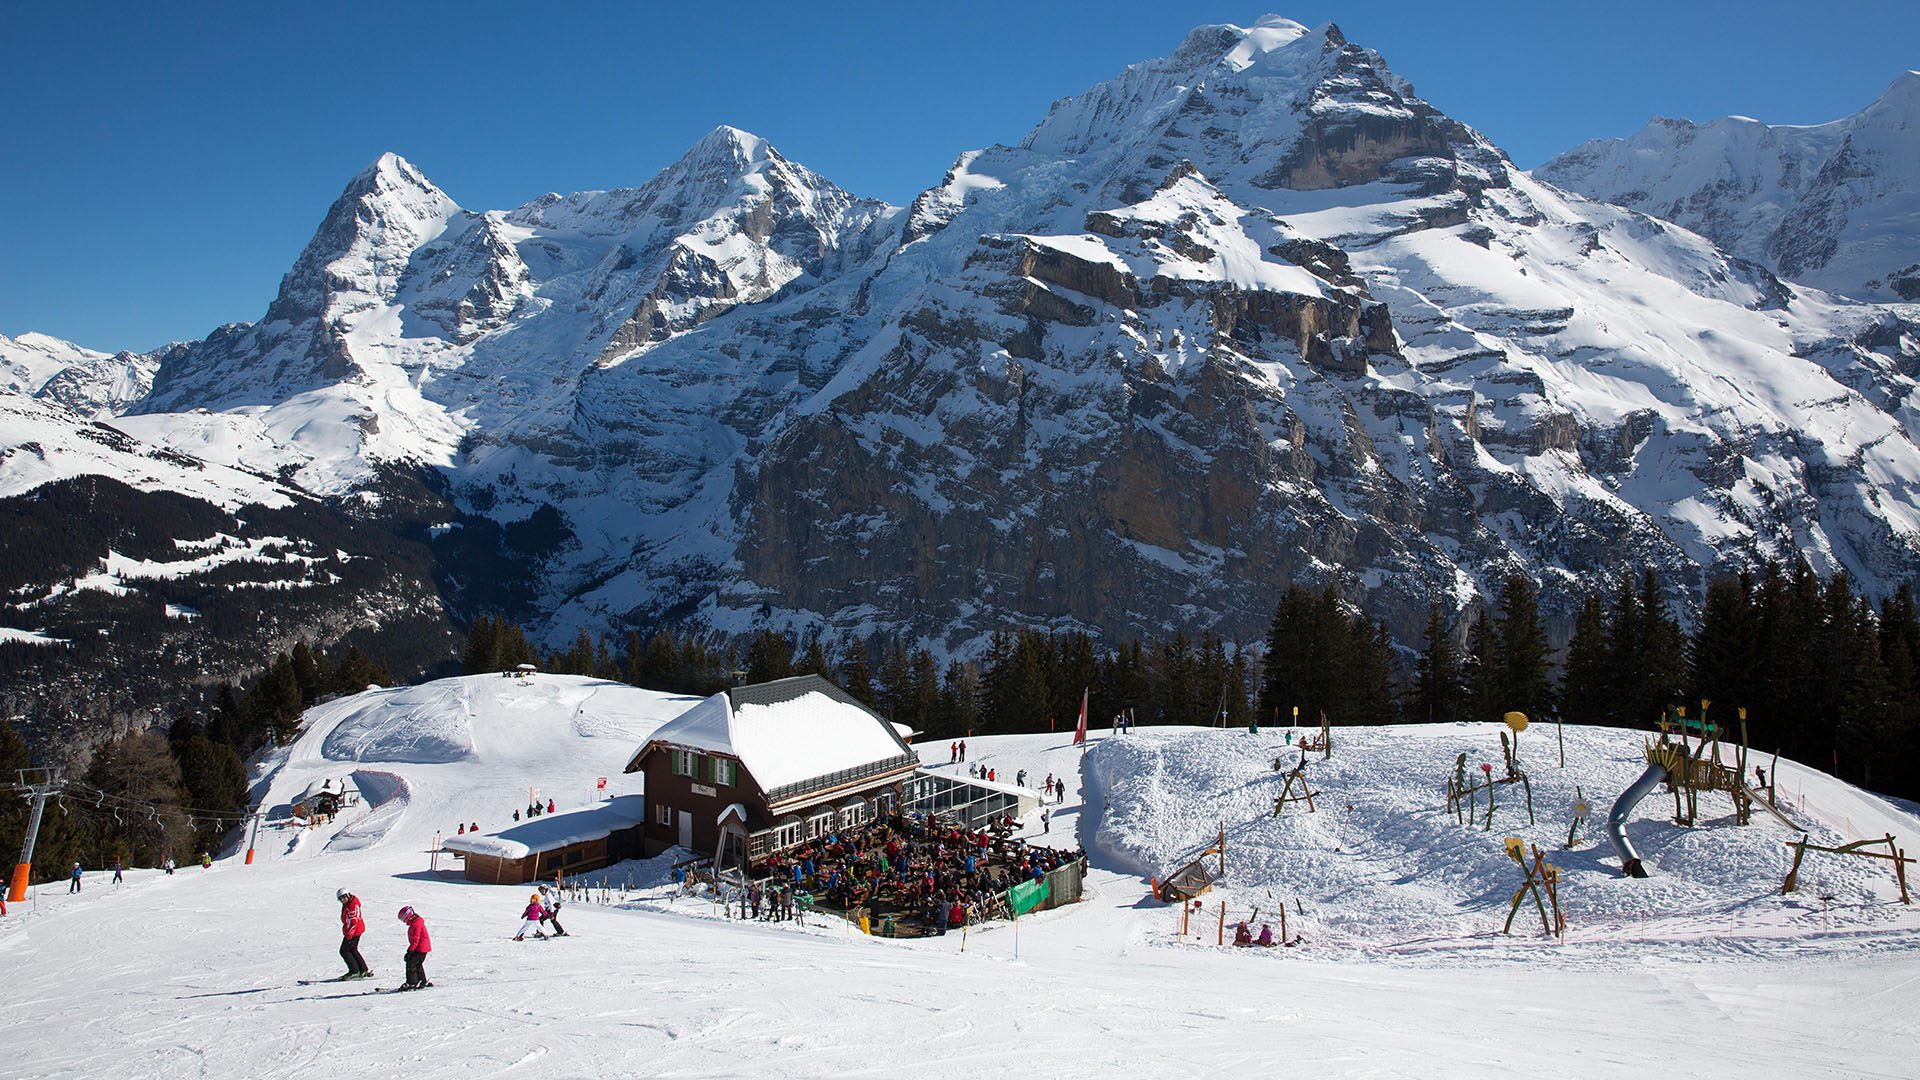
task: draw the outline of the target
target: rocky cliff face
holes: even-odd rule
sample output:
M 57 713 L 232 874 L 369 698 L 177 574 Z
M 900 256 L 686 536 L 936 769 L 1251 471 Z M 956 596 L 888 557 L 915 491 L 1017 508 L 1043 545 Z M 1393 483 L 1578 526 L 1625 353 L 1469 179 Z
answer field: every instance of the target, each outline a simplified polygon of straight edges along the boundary
M 1770 126 L 1746 117 L 1726 117 L 1701 124 L 1658 117 L 1630 138 L 1589 141 L 1535 169 L 1535 175 L 1563 188 L 1660 217 L 1700 232 L 1728 251 L 1765 266 L 1788 279 L 1866 300 L 1920 302 L 1920 155 L 1920 72 L 1905 72 L 1874 103 L 1850 117 L 1816 126 Z
M 1411 642 L 1430 602 L 1465 608 L 1515 569 L 1541 580 L 1550 617 L 1568 617 L 1581 590 L 1654 564 L 1684 600 L 1712 573 L 1800 555 L 1880 589 L 1920 572 L 1920 460 L 1912 395 L 1920 334 L 1905 314 L 1805 289 L 1659 219 L 1569 196 L 1527 175 L 1336 29 L 1273 20 L 1197 29 L 1174 51 L 1056 105 L 1020 144 L 969 151 L 904 211 L 849 195 L 746 133 L 722 127 L 641 188 L 544 197 L 505 213 L 462 211 L 407 164 L 387 157 L 348 187 L 264 319 L 167 355 L 153 393 L 117 425 L 130 439 L 366 502 L 394 498 L 371 482 L 391 465 L 424 467 L 462 525 L 434 549 L 463 563 L 442 578 L 456 611 L 511 601 L 551 639 L 680 619 L 739 634 L 764 626 L 894 635 L 962 653 L 1008 622 L 1091 629 L 1109 637 L 1203 628 L 1251 641 L 1287 581 L 1331 582 Z M 472 536 L 537 521 L 509 560 L 520 584 L 505 602 L 474 570 Z

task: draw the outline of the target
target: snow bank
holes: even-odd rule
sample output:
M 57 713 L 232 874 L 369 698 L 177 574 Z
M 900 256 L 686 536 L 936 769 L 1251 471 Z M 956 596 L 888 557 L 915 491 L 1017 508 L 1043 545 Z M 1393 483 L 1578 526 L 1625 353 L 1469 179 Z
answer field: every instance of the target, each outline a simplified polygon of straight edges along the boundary
M 470 711 L 458 687 L 448 687 L 445 681 L 390 690 L 370 691 L 344 700 L 337 711 L 324 706 L 314 712 L 328 710 L 323 719 L 335 721 L 321 751 L 325 757 L 335 761 L 368 761 L 414 763 L 443 763 L 461 760 L 473 752 Z
M 1129 737 L 1102 739 L 1087 757 L 1088 797 L 1100 799 L 1091 846 L 1107 865 L 1163 875 L 1212 842 L 1224 825 L 1227 837 L 1226 884 L 1244 904 L 1302 900 L 1320 941 L 1377 947 L 1478 937 L 1498 929 L 1521 875 L 1502 847 L 1509 835 L 1539 846 L 1563 872 L 1562 902 L 1579 936 L 1685 935 L 1803 933 L 1808 920 L 1875 927 L 1899 918 L 1895 887 L 1884 863 L 1836 857 L 1806 864 L 1799 894 L 1779 896 L 1795 834 L 1759 810 L 1748 827 L 1733 825 L 1731 800 L 1724 794 L 1701 795 L 1701 823 L 1690 830 L 1670 823 L 1671 797 L 1658 790 L 1641 803 L 1628 829 L 1654 872 L 1647 880 L 1624 880 L 1600 830 L 1608 806 L 1644 769 L 1641 731 L 1567 728 L 1567 768 L 1558 768 L 1551 730 L 1536 729 L 1521 736 L 1522 763 L 1531 776 L 1536 824 L 1530 826 L 1519 786 L 1501 786 L 1492 830 L 1460 824 L 1444 808 L 1445 783 L 1462 751 L 1474 773 L 1482 761 L 1502 768 L 1495 724 L 1335 729 L 1332 759 L 1310 754 L 1306 772 L 1315 794 L 1317 813 L 1295 803 L 1275 817 L 1272 805 L 1285 780 L 1272 761 L 1299 759 L 1281 731 L 1150 729 Z M 1782 761 L 1782 788 L 1806 791 L 1797 819 L 1822 843 L 1892 832 L 1914 836 L 1920 822 L 1840 781 Z M 1572 850 L 1564 850 L 1576 785 L 1595 810 Z M 1835 909 L 1824 914 L 1819 896 L 1832 897 Z

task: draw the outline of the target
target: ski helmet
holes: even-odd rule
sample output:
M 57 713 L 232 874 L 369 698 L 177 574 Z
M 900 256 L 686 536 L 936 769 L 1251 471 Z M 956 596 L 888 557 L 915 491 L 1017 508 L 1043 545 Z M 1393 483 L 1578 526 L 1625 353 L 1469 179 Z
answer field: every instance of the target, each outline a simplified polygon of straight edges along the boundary
M 399 920 L 403 922 L 408 922 L 417 916 L 414 911 L 410 906 L 403 906 L 398 913 Z
M 352 895 L 348 890 L 342 888 L 337 890 L 336 895 L 336 899 L 344 902 L 348 897 Z
M 530 895 L 530 901 L 538 902 L 541 898 L 539 893 L 535 893 Z

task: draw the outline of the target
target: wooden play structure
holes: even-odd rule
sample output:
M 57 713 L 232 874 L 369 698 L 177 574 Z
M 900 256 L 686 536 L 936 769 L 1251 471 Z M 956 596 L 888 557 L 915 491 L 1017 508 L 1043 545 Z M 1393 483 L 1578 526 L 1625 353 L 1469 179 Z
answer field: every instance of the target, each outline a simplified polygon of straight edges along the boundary
M 1304 770 L 1305 762 L 1303 758 L 1288 773 L 1282 790 L 1275 800 L 1273 814 L 1278 817 L 1285 806 L 1291 803 L 1303 802 L 1307 805 L 1309 812 L 1317 812 L 1313 800 L 1314 794 L 1310 788 Z M 1280 760 L 1275 760 L 1276 769 L 1280 766 Z
M 1330 758 L 1331 747 L 1330 726 L 1323 711 L 1320 715 L 1320 726 L 1317 734 L 1303 734 L 1297 746 L 1304 752 L 1320 751 L 1324 759 Z M 1297 707 L 1295 708 L 1295 719 L 1297 725 Z
M 1701 713 L 1697 719 L 1688 717 L 1684 706 L 1672 709 L 1661 722 L 1658 736 L 1645 742 L 1645 755 L 1649 765 L 1658 765 L 1666 769 L 1666 783 L 1675 800 L 1674 823 L 1691 827 L 1697 822 L 1699 793 L 1717 791 L 1728 793 L 1734 805 L 1736 823 L 1749 824 L 1753 797 L 1745 779 L 1747 752 L 1744 737 L 1734 749 L 1733 764 L 1722 763 L 1720 727 L 1706 718 L 1706 709 L 1710 702 L 1703 698 Z M 1745 709 L 1741 709 L 1743 729 Z
M 1531 896 L 1542 920 L 1543 932 L 1564 942 L 1565 920 L 1557 895 L 1559 868 L 1545 862 L 1543 853 L 1537 845 L 1528 845 L 1519 837 L 1507 837 L 1504 843 L 1506 854 L 1522 869 L 1524 880 L 1512 897 L 1503 933 L 1510 934 L 1513 921 L 1523 900 Z M 1531 848 L 1531 860 L 1527 855 Z
M 1879 839 L 1863 840 L 1832 847 L 1810 843 L 1807 835 L 1803 834 L 1800 839 L 1789 844 L 1796 852 L 1782 887 L 1782 895 L 1794 892 L 1798 884 L 1798 874 L 1805 854 L 1808 850 L 1839 855 L 1853 855 L 1891 861 L 1903 904 L 1912 904 L 1907 885 L 1905 866 L 1915 860 L 1906 856 L 1903 849 L 1897 847 L 1894 836 L 1890 833 Z M 1885 845 L 1885 851 L 1866 850 L 1877 845 Z
M 1222 821 L 1215 843 L 1204 849 L 1193 859 L 1163 879 L 1157 878 L 1150 880 L 1154 898 L 1167 902 L 1188 903 L 1211 889 L 1220 876 L 1224 876 L 1225 831 Z M 1217 875 L 1209 872 L 1205 864 L 1209 856 L 1217 857 Z
M 1478 805 L 1480 793 L 1485 792 L 1486 804 L 1482 828 L 1489 829 L 1496 806 L 1496 789 L 1501 786 L 1519 785 L 1522 791 L 1530 825 L 1536 823 L 1532 804 L 1530 779 L 1512 758 L 1508 757 L 1508 776 L 1496 779 L 1492 775 L 1493 765 L 1482 762 L 1479 779 L 1472 778 L 1466 764 L 1467 754 L 1463 752 L 1457 756 L 1455 771 L 1447 780 L 1447 811 L 1455 815 L 1457 822 L 1473 825 L 1483 820 Z

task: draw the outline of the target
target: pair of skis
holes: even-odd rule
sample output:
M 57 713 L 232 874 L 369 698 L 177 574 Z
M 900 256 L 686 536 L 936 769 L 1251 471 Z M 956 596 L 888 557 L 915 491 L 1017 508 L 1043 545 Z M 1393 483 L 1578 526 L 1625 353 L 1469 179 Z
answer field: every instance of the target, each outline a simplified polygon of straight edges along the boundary
M 353 981 L 358 981 L 350 976 L 339 976 L 329 979 L 299 980 L 297 985 L 304 986 L 325 985 Z M 403 985 L 396 987 L 376 987 L 367 993 L 381 994 L 408 991 L 428 988 L 435 985 L 429 982 L 422 986 L 416 987 Z

